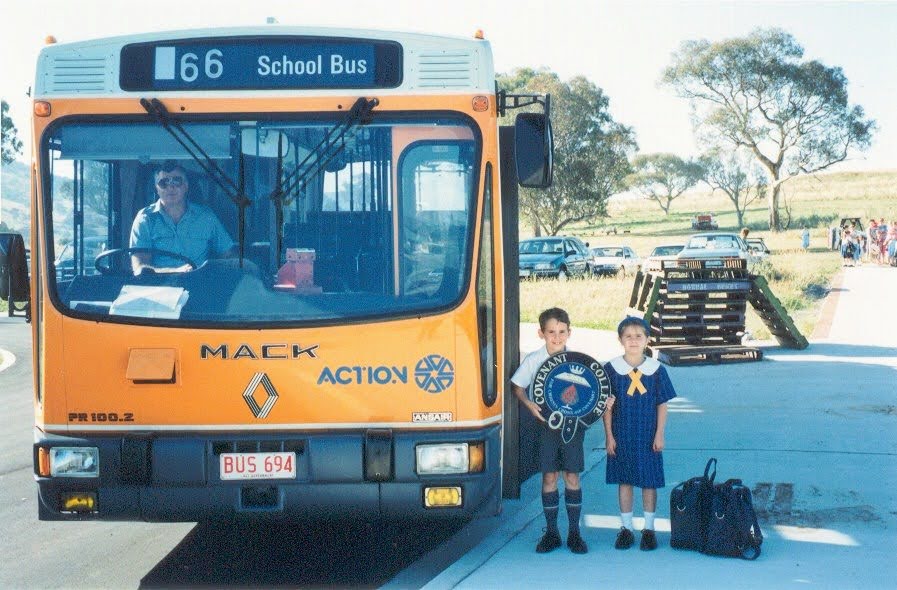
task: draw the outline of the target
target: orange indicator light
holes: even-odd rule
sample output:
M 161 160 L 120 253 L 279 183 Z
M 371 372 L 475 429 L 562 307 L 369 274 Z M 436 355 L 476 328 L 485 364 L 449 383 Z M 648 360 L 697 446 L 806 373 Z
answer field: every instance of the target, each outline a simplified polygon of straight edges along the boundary
M 51 475 L 49 450 L 41 446 L 38 450 L 38 475 L 42 477 L 47 477 Z
M 36 101 L 34 104 L 34 115 L 40 117 L 46 117 L 50 116 L 51 112 L 51 106 L 49 102 L 43 101 Z

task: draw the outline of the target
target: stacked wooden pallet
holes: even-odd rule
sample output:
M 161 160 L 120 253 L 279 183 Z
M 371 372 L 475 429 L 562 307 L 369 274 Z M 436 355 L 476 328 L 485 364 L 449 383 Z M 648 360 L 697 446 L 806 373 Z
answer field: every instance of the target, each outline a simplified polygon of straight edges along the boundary
M 630 298 L 628 315 L 644 318 L 650 325 L 650 347 L 655 357 L 669 364 L 701 364 L 760 360 L 763 354 L 759 349 L 740 345 L 745 329 L 746 305 L 750 302 L 782 345 L 791 348 L 804 348 L 807 344 L 782 306 L 772 294 L 765 280 L 748 272 L 745 261 L 737 259 L 667 261 L 659 272 L 637 273 Z
M 761 276 L 753 276 L 753 284 L 749 296 L 749 300 L 755 310 L 773 335 L 782 346 L 795 349 L 805 349 L 808 345 L 808 340 L 799 332 L 792 319 L 780 302 L 771 291 L 765 278 Z

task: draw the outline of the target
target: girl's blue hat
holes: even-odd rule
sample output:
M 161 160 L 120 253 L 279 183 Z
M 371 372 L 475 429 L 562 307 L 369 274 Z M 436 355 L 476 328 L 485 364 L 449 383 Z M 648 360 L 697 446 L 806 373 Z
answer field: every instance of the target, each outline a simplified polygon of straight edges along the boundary
M 650 335 L 650 326 L 644 319 L 634 316 L 628 316 L 619 323 L 617 329 L 618 336 L 621 336 L 624 329 L 629 326 L 639 326 L 644 330 L 646 335 Z

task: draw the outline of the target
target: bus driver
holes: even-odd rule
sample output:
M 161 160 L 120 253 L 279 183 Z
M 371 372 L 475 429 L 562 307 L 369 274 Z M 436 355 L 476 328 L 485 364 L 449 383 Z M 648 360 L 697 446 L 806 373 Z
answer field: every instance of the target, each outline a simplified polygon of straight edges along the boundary
M 155 173 L 154 179 L 158 200 L 138 212 L 132 226 L 129 243 L 131 248 L 149 248 L 179 254 L 191 260 L 196 268 L 201 265 L 210 257 L 230 257 L 235 255 L 236 245 L 219 220 L 208 207 L 187 201 L 186 194 L 189 186 L 185 170 L 175 162 L 165 162 Z M 185 272 L 192 268 L 182 260 L 148 252 L 132 254 L 132 267 L 135 275 L 140 274 L 145 267 L 158 272 Z

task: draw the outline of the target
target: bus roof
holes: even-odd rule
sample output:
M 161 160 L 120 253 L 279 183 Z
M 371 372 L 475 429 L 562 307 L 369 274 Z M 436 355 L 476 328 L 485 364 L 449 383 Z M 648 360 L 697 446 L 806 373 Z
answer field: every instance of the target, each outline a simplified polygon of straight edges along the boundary
M 122 36 L 46 46 L 39 56 L 33 95 L 35 99 L 86 97 L 146 96 L 148 92 L 159 97 L 193 95 L 201 91 L 210 96 L 223 94 L 251 96 L 313 91 L 316 95 L 343 94 L 354 88 L 376 88 L 376 94 L 429 93 L 494 93 L 495 75 L 489 43 L 481 39 L 407 32 L 393 32 L 376 30 L 268 25 L 263 26 L 183 30 Z M 380 67 L 395 67 L 393 56 L 398 56 L 401 67 L 390 83 L 354 86 L 348 82 L 337 88 L 324 84 L 299 87 L 265 86 L 268 79 L 257 78 L 240 86 L 195 88 L 188 85 L 152 85 L 152 76 L 158 73 L 148 75 L 147 88 L 123 90 L 123 81 L 132 69 L 141 69 L 139 61 L 127 61 L 126 46 L 145 48 L 152 62 L 152 51 L 168 50 L 172 56 L 169 71 L 176 70 L 175 53 L 199 48 L 201 52 L 221 45 L 246 54 L 270 49 L 274 60 L 287 60 L 286 49 L 290 52 L 302 51 L 303 43 L 306 54 L 317 46 L 345 47 L 348 54 L 366 55 Z M 381 53 L 382 46 L 397 45 L 398 53 Z M 244 58 L 257 58 L 240 54 Z

